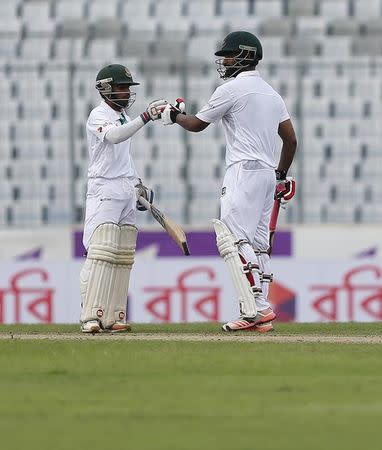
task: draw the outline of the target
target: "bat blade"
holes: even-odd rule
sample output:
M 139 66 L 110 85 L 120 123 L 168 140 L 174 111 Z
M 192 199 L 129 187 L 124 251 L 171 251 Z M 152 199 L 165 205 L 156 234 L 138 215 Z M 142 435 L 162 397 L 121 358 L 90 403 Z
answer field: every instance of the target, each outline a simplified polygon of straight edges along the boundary
M 149 203 L 146 199 L 139 195 L 138 199 L 139 203 L 149 210 L 154 218 L 165 230 L 168 234 L 177 244 L 185 255 L 189 257 L 190 252 L 186 236 L 182 228 L 178 224 L 168 217 L 163 214 L 157 207 Z

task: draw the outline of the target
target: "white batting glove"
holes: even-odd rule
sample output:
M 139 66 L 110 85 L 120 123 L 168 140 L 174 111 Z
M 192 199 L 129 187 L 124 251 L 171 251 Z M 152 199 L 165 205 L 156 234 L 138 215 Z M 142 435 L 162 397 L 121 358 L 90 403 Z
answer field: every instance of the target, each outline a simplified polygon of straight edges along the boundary
M 162 117 L 162 121 L 163 125 L 172 125 L 176 122 L 176 118 L 178 114 L 185 114 L 185 100 L 182 98 L 177 98 L 175 102 L 175 105 L 169 104 L 165 107 L 161 115 Z
M 145 112 L 143 112 L 140 116 L 145 124 L 151 120 L 157 120 L 161 118 L 161 114 L 164 109 L 168 103 L 166 100 L 162 99 L 158 100 L 156 100 L 151 102 Z

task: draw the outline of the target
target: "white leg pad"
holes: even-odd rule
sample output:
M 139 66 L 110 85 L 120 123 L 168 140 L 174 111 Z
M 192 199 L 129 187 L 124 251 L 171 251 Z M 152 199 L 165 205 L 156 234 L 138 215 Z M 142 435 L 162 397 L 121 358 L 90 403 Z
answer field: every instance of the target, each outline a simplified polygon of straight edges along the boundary
M 250 284 L 243 270 L 243 264 L 240 259 L 237 245 L 234 237 L 226 225 L 221 221 L 217 219 L 212 220 L 216 235 L 217 245 L 220 254 L 227 264 L 231 276 L 237 293 L 239 298 L 240 309 L 242 317 L 252 318 L 256 316 L 257 312 L 254 293 Z
M 111 223 L 105 223 L 96 228 L 91 238 L 87 258 L 80 275 L 80 285 L 82 300 L 82 308 L 81 321 L 99 320 L 105 329 L 117 321 L 124 321 L 127 302 L 127 298 L 130 274 L 134 259 L 137 234 L 137 230 L 134 226 L 126 225 L 121 226 Z

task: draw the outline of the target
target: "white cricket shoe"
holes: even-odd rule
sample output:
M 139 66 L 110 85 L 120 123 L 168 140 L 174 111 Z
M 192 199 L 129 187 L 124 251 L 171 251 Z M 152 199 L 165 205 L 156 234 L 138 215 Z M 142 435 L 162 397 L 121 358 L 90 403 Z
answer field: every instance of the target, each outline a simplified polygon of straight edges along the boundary
M 222 326 L 223 331 L 229 332 L 234 331 L 247 330 L 251 330 L 255 325 L 253 322 L 245 319 L 239 319 L 234 321 L 230 321 L 226 323 Z
M 225 323 L 222 327 L 223 331 L 229 332 L 236 331 L 245 330 L 249 330 L 256 327 L 260 327 L 262 324 L 269 323 L 276 318 L 276 314 L 274 312 L 271 308 L 266 308 L 268 309 L 258 312 L 257 314 L 253 319 L 245 318 L 239 318 L 238 320 Z M 266 331 L 266 327 L 264 327 L 262 332 Z M 257 331 L 261 332 L 259 328 Z
M 89 320 L 91 321 L 83 322 L 81 325 L 81 331 L 84 333 L 90 333 L 94 334 L 95 333 L 100 333 L 102 330 L 100 324 L 97 320 Z

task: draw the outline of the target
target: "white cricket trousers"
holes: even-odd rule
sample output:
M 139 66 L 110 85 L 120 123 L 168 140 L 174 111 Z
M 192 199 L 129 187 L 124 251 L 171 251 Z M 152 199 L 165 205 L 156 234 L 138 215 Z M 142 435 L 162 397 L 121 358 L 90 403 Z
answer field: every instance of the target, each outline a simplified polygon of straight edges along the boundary
M 86 211 L 83 238 L 83 244 L 87 251 L 89 246 L 91 237 L 95 229 L 101 224 L 110 222 L 120 225 L 136 225 L 136 194 L 134 184 L 127 178 L 108 179 L 100 178 L 93 178 L 88 180 L 88 188 L 86 202 Z
M 249 244 L 244 244 L 239 247 L 239 251 L 247 261 L 258 262 L 262 271 L 269 274 L 271 269 L 269 256 L 264 253 L 257 255 L 256 251 L 267 252 L 269 245 L 269 225 L 273 204 L 276 181 L 274 168 L 269 167 L 258 161 L 242 161 L 228 167 L 224 176 L 221 200 L 221 219 L 228 227 L 237 240 L 243 239 L 248 240 Z M 263 282 L 261 286 L 263 292 L 256 301 L 257 309 L 261 311 L 269 307 L 268 297 L 269 283 Z

